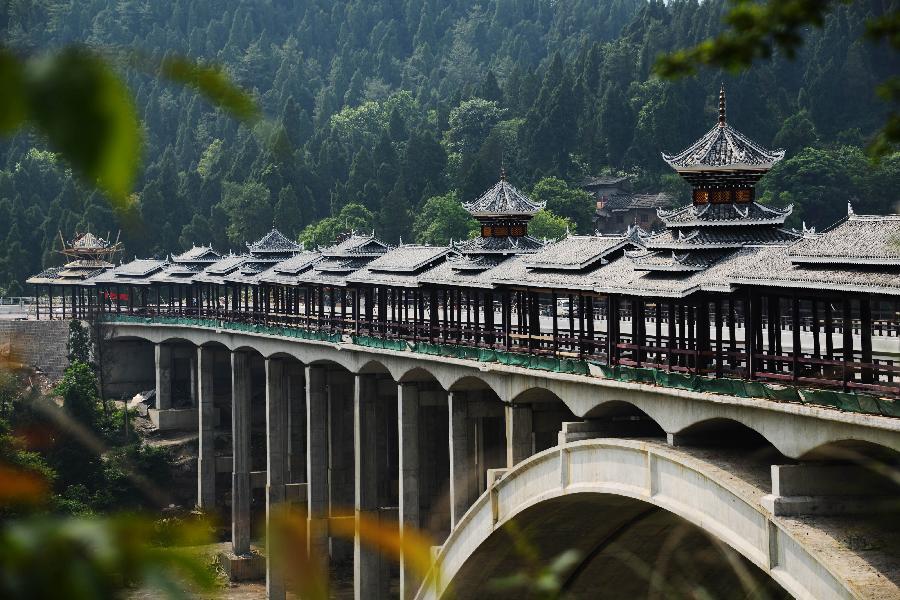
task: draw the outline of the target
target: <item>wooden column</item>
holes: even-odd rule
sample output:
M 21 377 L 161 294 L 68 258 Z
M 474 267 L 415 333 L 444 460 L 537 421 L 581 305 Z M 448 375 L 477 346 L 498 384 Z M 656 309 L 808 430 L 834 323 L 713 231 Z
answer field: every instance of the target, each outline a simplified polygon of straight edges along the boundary
M 871 364 L 873 359 L 872 352 L 872 325 L 871 302 L 869 296 L 861 296 L 859 301 L 860 309 L 861 358 L 861 362 L 867 364 Z M 874 372 L 872 368 L 868 367 L 864 367 L 861 372 L 861 379 L 862 383 L 873 383 L 874 379 Z
M 847 389 L 847 383 L 853 379 L 853 370 L 850 365 L 853 361 L 853 340 L 852 311 L 851 300 L 846 297 L 842 299 L 843 335 L 842 351 L 843 373 L 842 379 L 844 383 L 844 389 Z
M 801 367 L 800 359 L 802 355 L 800 317 L 800 300 L 795 292 L 791 298 L 791 312 L 792 334 L 792 375 L 795 382 L 801 375 Z

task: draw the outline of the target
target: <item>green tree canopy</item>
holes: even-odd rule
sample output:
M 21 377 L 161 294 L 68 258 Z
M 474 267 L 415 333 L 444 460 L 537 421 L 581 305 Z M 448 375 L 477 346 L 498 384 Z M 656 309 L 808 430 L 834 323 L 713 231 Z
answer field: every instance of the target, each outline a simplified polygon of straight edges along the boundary
M 373 213 L 360 204 L 352 203 L 343 207 L 337 216 L 325 218 L 314 224 L 307 226 L 301 233 L 299 239 L 307 248 L 312 249 L 320 246 L 325 247 L 333 244 L 341 234 L 352 232 L 369 232 L 373 229 L 374 219 Z
M 449 126 L 445 134 L 445 141 L 450 151 L 460 153 L 473 153 L 477 151 L 493 128 L 503 117 L 504 111 L 498 106 L 497 102 L 478 98 L 473 98 L 463 102 L 451 111 L 449 117 Z
M 535 214 L 529 224 L 528 229 L 529 235 L 538 239 L 551 241 L 561 239 L 566 233 L 567 229 L 571 230 L 572 226 L 571 221 L 564 217 L 554 214 L 551 210 L 544 209 Z
M 272 228 L 274 214 L 268 188 L 257 182 L 248 181 L 243 183 L 224 182 L 222 206 L 228 217 L 227 235 L 229 240 L 240 248 L 245 242 L 252 242 L 258 239 Z
M 463 240 L 474 236 L 478 231 L 478 222 L 470 216 L 460 203 L 455 193 L 451 193 L 432 197 L 427 200 L 416 217 L 413 226 L 413 231 L 416 242 L 421 244 L 446 245 L 452 240 Z
M 576 187 L 571 187 L 563 180 L 557 177 L 546 177 L 536 183 L 531 193 L 532 200 L 546 202 L 547 211 L 566 219 L 574 225 L 574 229 L 579 233 L 587 234 L 593 231 L 593 219 L 595 212 L 595 203 L 590 194 Z

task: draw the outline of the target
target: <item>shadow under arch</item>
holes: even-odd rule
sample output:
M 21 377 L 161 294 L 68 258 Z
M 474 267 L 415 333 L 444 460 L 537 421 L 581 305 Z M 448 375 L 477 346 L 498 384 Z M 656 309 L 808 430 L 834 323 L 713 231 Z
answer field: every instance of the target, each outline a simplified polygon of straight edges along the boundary
M 665 438 L 665 432 L 662 425 L 644 411 L 633 404 L 623 400 L 610 400 L 592 408 L 585 416 L 585 420 L 591 421 L 595 426 L 597 432 L 602 434 L 608 432 L 609 436 Z
M 741 554 L 697 526 L 671 512 L 636 498 L 591 492 L 582 492 L 552 498 L 528 507 L 493 532 L 464 563 L 453 579 L 452 593 L 459 598 L 482 597 L 519 599 L 530 590 L 502 585 L 503 579 L 529 573 L 551 565 L 565 553 L 572 558 L 568 566 L 556 571 L 560 590 L 567 598 L 615 599 L 626 598 L 791 598 L 790 594 Z
M 511 403 L 515 406 L 521 407 L 525 406 L 531 409 L 533 452 L 540 452 L 557 445 L 562 423 L 580 420 L 558 394 L 544 387 L 535 386 L 522 391 L 512 399 Z
M 776 462 L 783 464 L 796 462 L 785 457 L 781 451 L 767 438 L 763 434 L 741 422 L 731 419 L 718 417 L 697 422 L 686 427 L 672 435 L 672 444 L 678 446 L 690 446 L 704 448 L 733 449 L 742 451 L 747 458 L 763 462 L 767 461 Z

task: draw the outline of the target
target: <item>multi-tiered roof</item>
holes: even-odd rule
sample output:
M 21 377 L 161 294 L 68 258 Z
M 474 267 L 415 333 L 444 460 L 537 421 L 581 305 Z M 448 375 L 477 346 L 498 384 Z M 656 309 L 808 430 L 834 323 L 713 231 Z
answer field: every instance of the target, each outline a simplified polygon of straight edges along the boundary
M 101 238 L 89 232 L 78 234 L 69 242 L 65 242 L 60 231 L 59 237 L 61 247 L 57 252 L 71 259 L 62 267 L 51 267 L 28 279 L 26 283 L 46 285 L 79 285 L 86 280 L 114 267 L 111 261 L 121 252 L 122 246 L 120 242 L 111 242 L 107 239 Z
M 724 85 L 720 92 L 718 122 L 708 133 L 686 149 L 675 155 L 663 154 L 664 160 L 692 185 L 692 204 L 673 210 L 659 210 L 658 215 L 665 225 L 664 231 L 642 236 L 641 242 L 645 249 L 629 254 L 637 270 L 674 273 L 702 271 L 717 261 L 743 247 L 756 245 L 787 244 L 800 238 L 802 234 L 784 227 L 785 219 L 791 214 L 792 206 L 781 209 L 765 207 L 755 201 L 755 184 L 772 166 L 783 158 L 784 150 L 767 150 L 727 124 Z

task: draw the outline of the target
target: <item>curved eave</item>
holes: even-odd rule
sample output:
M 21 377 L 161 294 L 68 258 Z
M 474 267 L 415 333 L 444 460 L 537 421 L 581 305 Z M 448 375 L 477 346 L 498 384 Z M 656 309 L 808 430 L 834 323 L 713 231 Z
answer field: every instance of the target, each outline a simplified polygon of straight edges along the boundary
M 810 289 L 810 288 L 834 290 L 844 292 L 857 292 L 861 293 L 900 296 L 900 288 L 894 288 L 878 286 L 871 286 L 843 283 L 839 284 L 819 281 L 805 280 L 758 279 L 732 276 L 728 278 L 732 285 L 767 287 L 775 287 L 793 289 Z
M 483 211 L 475 210 L 466 205 L 463 205 L 470 214 L 473 217 L 477 219 L 496 218 L 500 219 L 523 218 L 531 218 L 543 208 L 540 208 L 529 211 L 501 212 Z
M 775 158 L 768 162 L 755 164 L 738 163 L 716 166 L 703 164 L 684 166 L 677 164 L 674 157 L 663 154 L 663 158 L 666 163 L 678 173 L 691 173 L 706 172 L 717 173 L 740 172 L 759 172 L 764 173 L 770 170 L 783 156 Z
M 861 265 L 878 266 L 900 266 L 900 258 L 862 257 L 820 257 L 790 256 L 791 262 L 795 264 L 809 264 L 830 265 L 846 267 L 852 267 Z
M 642 265 L 636 262 L 635 261 L 634 268 L 637 271 L 652 272 L 668 272 L 672 273 L 689 272 L 697 272 L 705 270 L 708 267 L 689 265 Z
M 659 244 L 647 243 L 645 247 L 650 250 L 688 250 L 692 251 L 730 249 L 740 248 L 751 244 L 744 242 L 730 242 L 728 243 L 722 243 L 686 244 Z

